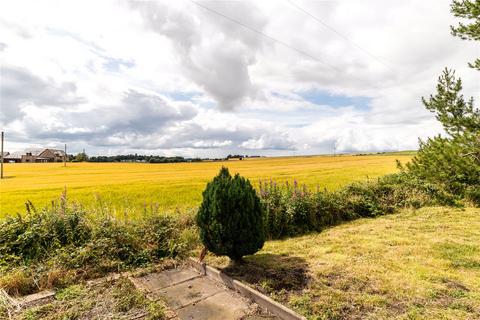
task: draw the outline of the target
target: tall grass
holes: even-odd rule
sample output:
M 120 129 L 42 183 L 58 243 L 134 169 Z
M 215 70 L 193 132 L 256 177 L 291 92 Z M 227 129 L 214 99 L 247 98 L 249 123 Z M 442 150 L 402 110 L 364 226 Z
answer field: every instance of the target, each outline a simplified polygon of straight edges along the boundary
M 191 236 L 194 227 L 193 216 L 186 214 L 175 216 L 152 213 L 148 210 L 140 217 L 124 219 L 105 211 L 101 214 L 91 214 L 75 203 L 69 203 L 64 192 L 59 202 L 39 211 L 28 201 L 26 214 L 4 218 L 0 225 L 0 286 L 14 294 L 27 294 L 39 288 L 65 284 L 80 278 L 96 277 L 109 272 L 120 271 L 157 262 L 164 258 L 175 257 L 188 249 L 189 244 L 197 240 Z

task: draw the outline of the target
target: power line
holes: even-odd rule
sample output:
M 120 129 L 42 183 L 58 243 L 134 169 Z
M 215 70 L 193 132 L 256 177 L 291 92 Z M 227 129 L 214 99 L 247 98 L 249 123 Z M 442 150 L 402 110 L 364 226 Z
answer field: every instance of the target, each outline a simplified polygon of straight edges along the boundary
M 348 37 L 345 35 L 341 33 L 317 17 L 291 0 L 285 0 L 287 1 L 293 6 L 300 11 L 304 13 L 312 18 L 322 25 L 330 30 L 360 50 L 384 66 L 390 69 L 390 66 L 389 66 L 378 57 L 373 54 L 366 49 L 357 44 Z
M 296 48 L 283 41 L 273 37 L 261 31 L 247 25 L 220 12 L 216 10 L 199 3 L 193 0 L 189 0 L 194 4 L 210 12 L 218 15 L 249 30 L 262 36 L 274 42 L 278 43 L 291 50 L 295 51 L 300 54 L 318 62 L 338 72 L 342 72 L 342 70 L 302 50 Z

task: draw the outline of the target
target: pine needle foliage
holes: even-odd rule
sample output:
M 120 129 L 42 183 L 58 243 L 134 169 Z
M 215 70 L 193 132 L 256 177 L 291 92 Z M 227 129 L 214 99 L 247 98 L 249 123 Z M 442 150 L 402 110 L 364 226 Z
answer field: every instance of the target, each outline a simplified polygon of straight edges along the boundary
M 443 126 L 447 136 L 437 136 L 424 141 L 420 141 L 419 151 L 412 161 L 406 165 L 407 172 L 424 181 L 438 185 L 447 192 L 459 199 L 466 198 L 475 204 L 480 205 L 480 110 L 474 107 L 473 97 L 466 101 L 461 93 L 462 87 L 462 81 L 456 78 L 453 71 L 445 69 L 438 80 L 436 95 L 431 95 L 428 99 L 422 98 L 425 108 L 434 113 Z
M 217 255 L 226 255 L 233 261 L 240 261 L 243 256 L 253 254 L 262 248 L 265 240 L 262 212 L 262 206 L 256 192 L 252 186 L 249 180 L 242 177 L 237 173 L 233 178 L 226 167 L 222 167 L 219 173 L 207 186 L 203 194 L 203 201 L 197 214 L 197 224 L 200 230 L 200 237 L 203 243 L 208 250 Z
M 458 26 L 451 26 L 451 31 L 452 35 L 460 38 L 463 40 L 469 40 L 480 41 L 480 0 L 454 0 L 451 5 L 451 11 L 455 17 L 461 18 L 463 22 L 459 22 Z M 477 58 L 473 63 L 469 63 L 470 67 L 475 69 L 480 70 L 480 58 Z

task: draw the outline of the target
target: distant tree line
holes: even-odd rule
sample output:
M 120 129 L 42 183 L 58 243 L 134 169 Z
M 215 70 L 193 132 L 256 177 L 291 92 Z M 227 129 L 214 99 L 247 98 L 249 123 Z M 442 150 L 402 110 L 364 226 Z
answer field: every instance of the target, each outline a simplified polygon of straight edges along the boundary
M 68 160 L 72 162 L 132 162 L 155 163 L 168 163 L 189 162 L 212 161 L 222 161 L 230 159 L 254 158 L 260 156 L 236 155 L 229 155 L 225 158 L 185 158 L 181 156 L 177 156 L 169 157 L 154 155 L 145 155 L 131 154 L 123 155 L 101 156 L 88 156 L 85 152 L 81 152 L 74 156 L 70 154 Z
M 229 154 L 229 156 L 228 154 L 226 158 L 227 160 L 230 159 L 237 159 L 242 160 L 244 158 L 257 158 L 261 156 L 255 155 L 242 155 L 236 154 L 238 155 L 233 155 Z
M 134 162 L 157 163 L 167 163 L 190 162 L 198 162 L 202 160 L 199 158 L 186 158 L 179 156 L 170 157 L 151 155 L 145 155 L 131 154 L 125 155 L 103 156 L 95 156 L 89 157 L 85 155 L 79 154 L 79 155 L 82 160 L 78 161 L 99 162 Z

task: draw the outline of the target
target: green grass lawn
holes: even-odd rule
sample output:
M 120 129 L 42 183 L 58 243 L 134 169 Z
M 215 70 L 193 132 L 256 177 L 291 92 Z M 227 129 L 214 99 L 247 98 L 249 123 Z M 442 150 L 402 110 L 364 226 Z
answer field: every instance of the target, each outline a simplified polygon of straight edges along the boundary
M 362 219 L 327 229 L 321 233 L 275 241 L 268 241 L 260 252 L 247 258 L 244 266 L 226 268 L 227 272 L 247 282 L 281 302 L 286 304 L 310 319 L 480 319 L 480 209 L 425 208 L 415 211 L 405 210 L 400 213 L 373 219 Z M 222 268 L 228 264 L 226 259 L 209 256 L 207 261 Z

